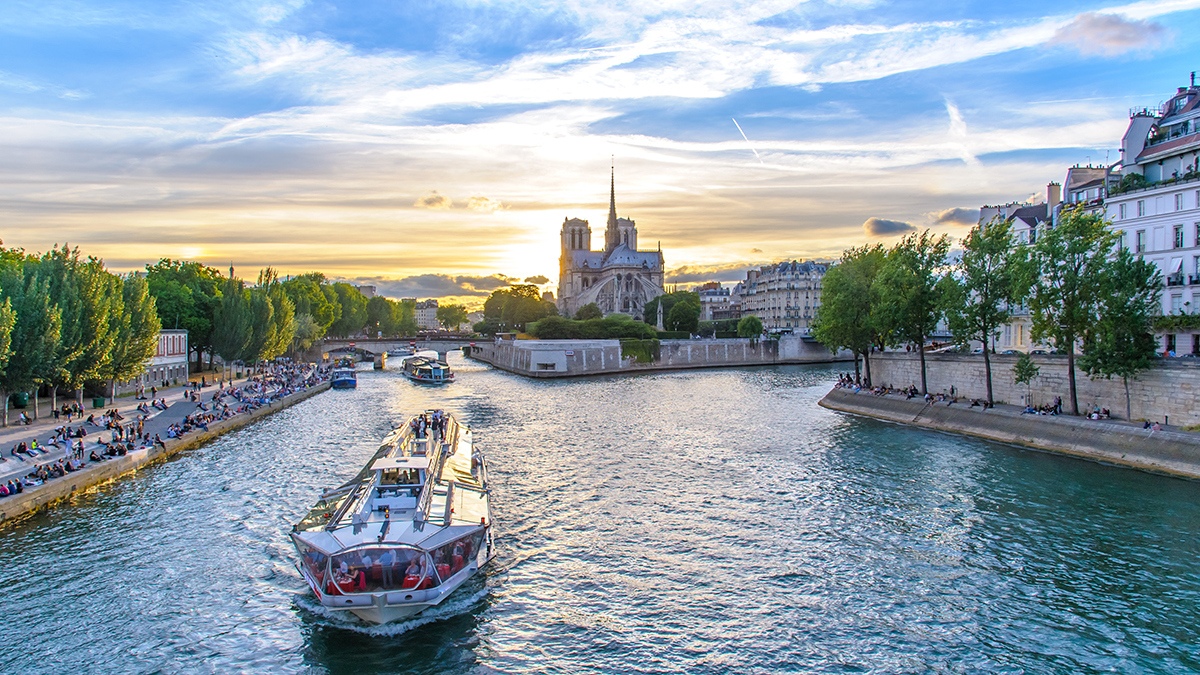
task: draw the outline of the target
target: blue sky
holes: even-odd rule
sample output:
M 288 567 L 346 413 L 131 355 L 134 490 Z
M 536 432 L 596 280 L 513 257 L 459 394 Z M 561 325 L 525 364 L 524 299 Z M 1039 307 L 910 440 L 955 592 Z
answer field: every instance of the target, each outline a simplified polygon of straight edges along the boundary
M 272 264 L 286 273 L 319 269 L 337 277 L 371 280 L 392 295 L 481 298 L 499 279 L 557 275 L 558 228 L 566 216 L 604 225 L 610 160 L 616 165 L 619 212 L 638 221 L 643 247 L 661 241 L 673 280 L 737 279 L 748 266 L 784 259 L 836 257 L 846 247 L 896 237 L 864 224 L 890 221 L 962 236 L 980 204 L 1028 199 L 1076 163 L 1115 161 L 1130 109 L 1162 102 L 1197 69 L 1200 0 L 1126 3 L 812 2 L 385 2 L 381 1 L 71 2 L 8 0 L 0 11 L 0 233 L 5 243 L 39 251 L 64 240 L 127 270 L 168 255 L 250 270 Z

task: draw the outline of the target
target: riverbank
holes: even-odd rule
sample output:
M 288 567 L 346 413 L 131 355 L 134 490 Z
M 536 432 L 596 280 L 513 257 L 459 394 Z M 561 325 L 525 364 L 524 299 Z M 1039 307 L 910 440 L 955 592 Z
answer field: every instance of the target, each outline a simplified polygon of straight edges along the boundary
M 1092 420 L 1080 417 L 1022 414 L 1017 406 L 999 406 L 989 409 L 970 407 L 969 401 L 927 403 L 919 398 L 907 399 L 900 394 L 876 395 L 865 389 L 857 393 L 852 388 L 834 388 L 818 404 L 828 409 L 941 431 L 977 437 L 1090 460 L 1191 479 L 1200 479 L 1200 434 L 1179 431 L 1143 429 L 1140 425 L 1110 420 Z
M 101 463 L 89 464 L 80 470 L 49 481 L 39 486 L 28 488 L 23 492 L 0 500 L 0 523 L 6 523 L 29 515 L 83 492 L 158 462 L 164 461 L 179 453 L 199 446 L 230 431 L 238 429 L 328 389 L 331 384 L 324 382 L 305 390 L 294 393 L 253 411 L 209 424 L 207 430 L 197 430 L 180 439 L 166 439 L 163 447 L 143 448 Z
M 556 378 L 641 372 L 771 365 L 825 363 L 853 360 L 848 352 L 835 354 L 809 338 L 786 334 L 778 339 L 701 339 L 691 340 L 625 341 L 613 339 L 579 340 L 498 340 L 478 343 L 468 349 L 470 357 L 509 372 L 533 378 Z

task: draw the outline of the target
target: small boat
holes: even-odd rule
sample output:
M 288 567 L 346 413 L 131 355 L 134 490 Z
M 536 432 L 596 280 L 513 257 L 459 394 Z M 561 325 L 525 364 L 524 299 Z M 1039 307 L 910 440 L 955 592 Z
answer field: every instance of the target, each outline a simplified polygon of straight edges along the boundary
M 331 379 L 331 387 L 335 389 L 352 389 L 357 387 L 357 379 L 356 370 L 353 362 L 348 359 L 340 359 L 334 366 Z
M 487 470 L 483 455 L 474 447 L 471 429 L 459 424 L 452 416 L 433 409 L 411 419 L 409 423 L 389 434 L 364 468 L 353 480 L 323 494 L 308 514 L 292 528 L 291 537 L 300 557 L 297 569 L 325 608 L 352 612 L 366 622 L 381 624 L 409 617 L 441 603 L 494 557 Z
M 438 360 L 438 352 L 427 349 L 403 360 L 403 368 L 405 376 L 414 381 L 431 384 L 440 384 L 453 381 L 454 375 L 446 362 Z

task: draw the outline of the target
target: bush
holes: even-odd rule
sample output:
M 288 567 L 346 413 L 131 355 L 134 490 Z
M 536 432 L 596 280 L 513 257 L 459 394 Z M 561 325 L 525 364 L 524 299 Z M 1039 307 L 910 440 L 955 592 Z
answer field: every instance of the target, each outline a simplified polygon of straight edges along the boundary
M 715 331 L 715 337 L 719 339 L 737 338 L 738 334 L 736 330 L 728 331 Z
M 740 320 L 737 327 L 737 332 L 739 337 L 755 337 L 761 335 L 763 330 L 763 325 L 761 320 L 757 317 L 753 315 L 749 315 Z
M 529 326 L 529 333 L 539 339 L 612 339 L 630 338 L 635 339 L 656 339 L 656 332 L 652 326 L 639 321 L 635 321 L 626 316 L 615 314 L 606 318 L 580 321 L 555 316 L 544 318 Z
M 687 331 L 656 331 L 657 337 L 659 339 L 691 339 L 691 334 Z
M 620 339 L 622 358 L 633 358 L 636 362 L 643 363 L 651 363 L 659 359 L 660 351 L 660 342 L 656 339 Z

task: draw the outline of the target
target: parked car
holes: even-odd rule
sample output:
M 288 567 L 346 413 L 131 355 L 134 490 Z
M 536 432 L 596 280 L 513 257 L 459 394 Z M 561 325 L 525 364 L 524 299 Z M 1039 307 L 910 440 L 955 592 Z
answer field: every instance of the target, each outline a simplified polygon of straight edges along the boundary
M 1039 349 L 1035 349 L 1028 352 L 1032 355 L 1044 355 L 1048 353 L 1046 350 Z
M 1012 349 L 1008 349 L 1001 352 L 1001 354 L 1008 355 L 1016 355 L 1022 353 L 1017 350 Z

